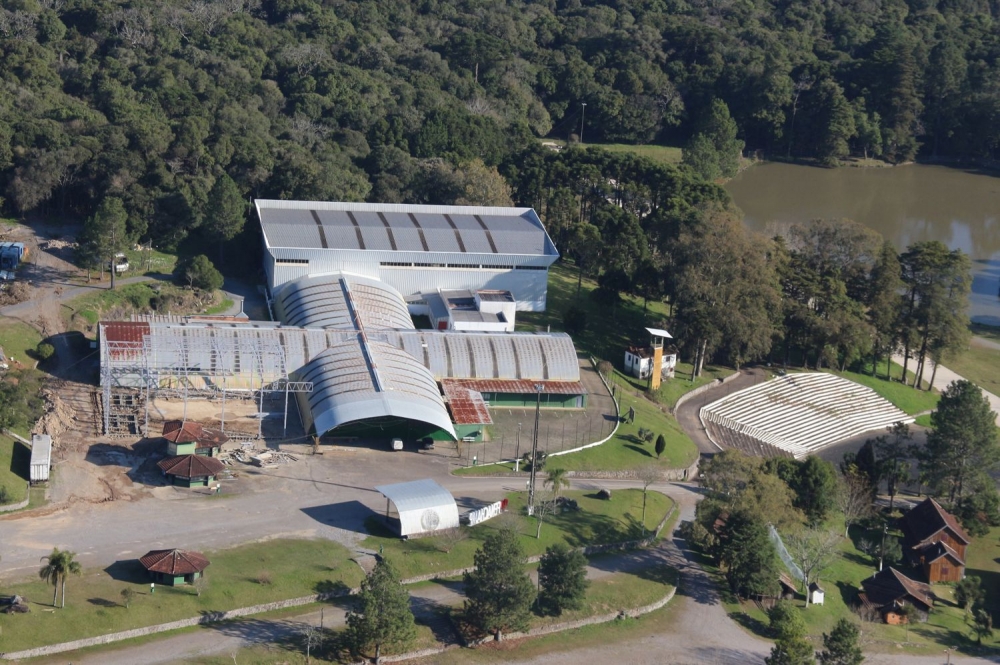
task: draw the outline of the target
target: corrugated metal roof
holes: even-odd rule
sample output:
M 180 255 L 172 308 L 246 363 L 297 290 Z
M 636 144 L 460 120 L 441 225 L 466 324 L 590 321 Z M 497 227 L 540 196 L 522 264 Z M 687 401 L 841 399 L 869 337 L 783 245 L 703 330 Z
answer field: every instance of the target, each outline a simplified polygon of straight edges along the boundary
M 358 329 L 363 328 L 412 328 L 412 322 L 405 302 L 398 292 L 381 282 L 371 278 L 341 274 L 302 277 L 285 284 L 276 297 L 275 304 L 278 316 L 286 324 L 297 327 Z M 355 321 L 352 310 L 361 320 Z
M 431 478 L 389 485 L 378 486 L 374 488 L 381 493 L 393 503 L 399 513 L 422 511 L 427 509 L 455 505 L 455 501 L 451 493 Z
M 453 422 L 457 424 L 492 424 L 492 420 L 489 414 L 487 406 L 480 392 L 452 381 L 444 380 L 441 385 L 448 403 L 448 407 L 451 413 Z
M 381 250 L 415 252 L 436 252 L 485 254 L 558 255 L 535 212 L 529 208 L 477 207 L 465 206 L 421 206 L 328 202 L 277 201 L 257 199 L 255 204 L 268 247 L 318 248 L 356 250 Z
M 466 379 L 443 379 L 441 382 L 446 394 L 457 388 L 463 388 L 483 393 L 524 394 L 532 394 L 536 392 L 535 385 L 542 385 L 544 394 L 575 395 L 582 395 L 588 392 L 580 381 L 543 381 L 521 380 L 488 380 Z
M 313 390 L 307 396 L 315 430 L 320 433 L 325 433 L 341 425 L 361 420 L 391 416 L 428 423 L 433 425 L 455 437 L 455 433 L 435 380 L 427 370 L 406 353 L 382 343 L 359 343 L 355 341 L 338 344 L 323 351 L 296 373 L 297 380 L 313 382 Z
M 30 460 L 30 465 L 44 464 L 46 465 L 50 464 L 51 460 L 52 440 L 51 436 L 42 434 L 34 434 L 32 437 L 32 442 Z

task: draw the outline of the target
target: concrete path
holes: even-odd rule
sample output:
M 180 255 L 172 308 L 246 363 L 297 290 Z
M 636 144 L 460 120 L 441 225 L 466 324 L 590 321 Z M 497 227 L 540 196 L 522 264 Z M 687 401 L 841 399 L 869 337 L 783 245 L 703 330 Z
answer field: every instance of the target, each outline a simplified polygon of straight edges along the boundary
M 724 384 L 719 384 L 715 388 L 695 396 L 682 403 L 675 411 L 675 415 L 681 427 L 689 436 L 693 440 L 701 454 L 714 454 L 719 452 L 720 448 L 709 439 L 703 427 L 698 415 L 702 407 L 732 393 L 752 386 L 766 379 L 766 372 L 759 368 L 745 368 L 740 371 L 740 376 Z
M 940 391 L 944 390 L 952 383 L 956 381 L 965 380 L 962 376 L 942 365 L 938 365 L 934 380 L 932 387 Z M 1000 426 L 1000 397 L 983 389 L 983 393 L 989 402 L 992 410 L 996 416 L 997 425 Z M 903 357 L 897 354 L 893 357 L 893 361 L 901 366 L 903 365 Z M 908 369 L 908 376 L 912 376 L 911 372 L 916 362 L 911 357 Z M 1000 346 L 994 342 L 980 338 L 975 338 L 994 346 L 1000 350 Z M 928 371 L 934 368 L 929 367 L 924 371 L 925 378 L 929 383 L 930 377 Z

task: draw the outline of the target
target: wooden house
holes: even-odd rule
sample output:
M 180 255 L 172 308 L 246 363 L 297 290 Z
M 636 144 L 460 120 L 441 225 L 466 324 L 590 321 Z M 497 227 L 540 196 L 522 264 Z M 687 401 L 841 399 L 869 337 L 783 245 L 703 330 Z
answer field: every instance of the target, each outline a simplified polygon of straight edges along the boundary
M 926 620 L 926 616 L 932 609 L 935 597 L 929 585 L 910 579 L 892 567 L 887 567 L 861 582 L 862 590 L 859 594 L 858 600 L 863 610 L 878 613 L 886 623 L 895 624 L 904 623 L 905 619 L 899 611 L 905 604 L 915 608 L 922 620 Z
M 957 582 L 964 578 L 965 570 L 965 551 L 971 540 L 954 516 L 945 511 L 934 499 L 928 498 L 902 516 L 900 525 L 904 535 L 903 550 L 912 566 L 921 568 L 929 583 L 948 582 Z

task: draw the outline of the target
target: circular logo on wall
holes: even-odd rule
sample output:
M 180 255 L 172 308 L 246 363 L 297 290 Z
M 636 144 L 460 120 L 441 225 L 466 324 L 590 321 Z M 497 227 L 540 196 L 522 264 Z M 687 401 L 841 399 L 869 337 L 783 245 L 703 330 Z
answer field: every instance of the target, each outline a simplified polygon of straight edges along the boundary
M 424 531 L 432 531 L 436 530 L 440 523 L 440 517 L 436 510 L 428 508 L 423 512 L 420 519 L 421 525 Z

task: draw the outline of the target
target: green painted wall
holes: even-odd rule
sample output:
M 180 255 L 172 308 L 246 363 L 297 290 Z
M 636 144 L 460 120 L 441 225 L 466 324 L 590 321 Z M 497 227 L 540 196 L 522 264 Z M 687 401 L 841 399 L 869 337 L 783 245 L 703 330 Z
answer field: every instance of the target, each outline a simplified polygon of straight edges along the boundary
M 168 445 L 168 455 L 172 456 L 176 456 L 190 454 L 195 454 L 196 446 L 195 442 L 181 443 L 174 443 L 170 442 Z
M 491 406 L 506 407 L 536 407 L 536 394 L 529 394 L 483 393 L 484 400 Z M 586 406 L 586 395 L 559 395 L 542 393 L 541 408 L 582 408 Z

